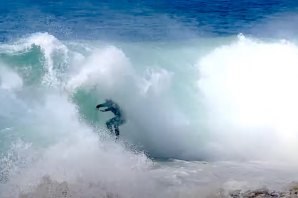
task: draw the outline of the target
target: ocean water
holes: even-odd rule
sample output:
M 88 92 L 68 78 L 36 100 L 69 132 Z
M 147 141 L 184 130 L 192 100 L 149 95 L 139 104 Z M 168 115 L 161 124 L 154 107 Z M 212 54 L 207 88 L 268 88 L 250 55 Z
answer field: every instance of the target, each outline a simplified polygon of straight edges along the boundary
M 293 181 L 297 181 L 298 118 L 298 45 L 297 40 L 298 2 L 273 0 L 263 1 L 250 0 L 234 1 L 230 0 L 152 1 L 76 1 L 5 0 L 0 2 L 0 198 L 83 197 L 145 197 L 226 197 L 231 190 L 259 188 L 265 186 L 277 190 L 285 188 Z M 106 131 L 105 122 L 114 115 L 96 111 L 95 106 L 106 98 L 112 98 L 122 107 L 127 117 L 127 124 L 120 126 L 120 139 L 116 142 L 114 135 Z

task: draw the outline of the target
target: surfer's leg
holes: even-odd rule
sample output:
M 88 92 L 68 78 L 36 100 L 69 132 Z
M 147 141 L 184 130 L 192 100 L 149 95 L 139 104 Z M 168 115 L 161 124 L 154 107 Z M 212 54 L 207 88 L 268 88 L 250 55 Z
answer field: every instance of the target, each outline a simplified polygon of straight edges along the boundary
M 113 121 L 111 118 L 110 120 L 106 122 L 106 125 L 109 131 L 112 133 L 113 131 L 112 127 Z
M 113 125 L 114 123 L 115 134 L 117 138 L 120 134 L 119 127 L 120 124 L 121 126 L 121 119 L 119 117 L 115 117 L 114 121 Z
M 120 134 L 119 127 L 116 125 L 114 126 L 115 130 L 115 135 L 118 137 Z

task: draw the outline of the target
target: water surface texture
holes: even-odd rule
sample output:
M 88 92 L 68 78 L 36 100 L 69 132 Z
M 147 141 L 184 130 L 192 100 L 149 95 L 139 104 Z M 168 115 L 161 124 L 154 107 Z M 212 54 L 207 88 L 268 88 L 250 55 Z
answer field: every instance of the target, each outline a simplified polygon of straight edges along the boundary
M 164 1 L 90 1 L 75 0 L 69 1 L 5 0 L 0 2 L 0 198 L 83 197 L 162 197 L 226 197 L 230 190 L 259 188 L 265 186 L 278 190 L 297 180 L 298 118 L 298 47 L 297 42 L 298 2 L 273 0 L 264 1 L 250 0 L 234 1 L 230 0 Z M 105 122 L 114 115 L 96 111 L 95 106 L 110 97 L 121 106 L 127 117 L 127 123 L 120 127 L 120 139 L 115 142 L 115 137 L 106 130 Z

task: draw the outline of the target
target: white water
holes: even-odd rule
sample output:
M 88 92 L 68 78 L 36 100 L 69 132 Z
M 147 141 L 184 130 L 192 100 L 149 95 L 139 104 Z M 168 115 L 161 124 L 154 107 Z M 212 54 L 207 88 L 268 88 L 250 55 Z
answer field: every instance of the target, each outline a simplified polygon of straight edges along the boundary
M 224 155 L 248 159 L 253 158 L 271 160 L 284 160 L 293 162 L 297 162 L 297 158 L 294 153 L 297 149 L 298 133 L 298 126 L 296 120 L 298 113 L 298 92 L 296 88 L 298 82 L 297 78 L 298 72 L 298 49 L 296 45 L 286 41 L 282 41 L 271 43 L 266 43 L 259 41 L 255 41 L 241 37 L 239 41 L 227 46 L 222 46 L 200 60 L 198 64 L 200 68 L 201 79 L 198 82 L 200 88 L 204 94 L 206 102 L 211 110 L 209 112 L 210 119 L 213 122 L 211 127 L 216 131 L 213 135 L 219 141 L 220 149 Z
M 110 196 L 131 197 L 188 197 L 213 193 L 222 187 L 228 189 L 249 187 L 267 184 L 275 187 L 295 179 L 295 168 L 283 165 L 295 165 L 297 161 L 297 126 L 294 120 L 298 111 L 296 85 L 298 48 L 294 43 L 282 41 L 267 42 L 259 41 L 241 36 L 235 40 L 227 39 L 213 44 L 211 40 L 179 44 L 117 44 L 78 42 L 63 42 L 48 34 L 39 33 L 13 44 L 1 46 L 1 53 L 18 56 L 29 51 L 32 44 L 39 46 L 44 58 L 40 58 L 43 69 L 40 84 L 25 84 L 26 77 L 20 68 L 24 67 L 33 68 L 25 64 L 16 65 L 7 61 L 1 65 L 0 83 L 1 101 L 1 125 L 0 134 L 3 141 L 1 164 L 1 177 L 0 196 L 5 197 L 16 197 L 20 196 L 39 197 L 46 194 L 47 188 L 51 188 L 56 193 L 69 192 L 67 196 L 78 197 L 106 197 Z M 89 109 L 105 98 L 113 98 L 122 106 L 128 117 L 128 122 L 121 127 L 121 142 L 115 142 L 107 134 L 102 124 L 112 115 L 93 114 L 100 121 L 93 127 L 81 112 L 83 104 L 74 101 L 75 94 L 82 90 L 88 93 L 90 97 L 85 97 Z M 194 160 L 213 160 L 208 163 L 179 161 L 170 162 L 150 161 L 143 152 L 155 157 Z M 142 152 L 133 151 L 128 144 L 135 144 Z M 272 176 L 271 170 L 275 170 L 277 177 Z M 231 160 L 227 164 L 221 160 Z M 256 160 L 262 162 L 250 162 Z

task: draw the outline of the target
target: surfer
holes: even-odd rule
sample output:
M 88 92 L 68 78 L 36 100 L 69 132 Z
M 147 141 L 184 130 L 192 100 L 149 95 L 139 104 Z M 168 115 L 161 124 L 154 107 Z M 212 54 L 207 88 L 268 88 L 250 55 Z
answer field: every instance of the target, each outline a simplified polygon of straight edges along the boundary
M 116 137 L 118 138 L 119 134 L 120 134 L 119 130 L 119 126 L 125 123 L 125 119 L 123 113 L 120 108 L 118 104 L 117 104 L 113 101 L 111 99 L 107 99 L 106 98 L 105 103 L 99 104 L 95 107 L 98 109 L 102 107 L 106 107 L 107 108 L 99 111 L 104 112 L 110 111 L 116 116 L 112 118 L 106 122 L 106 125 L 110 132 L 112 133 L 113 131 L 113 126 L 114 128 Z

